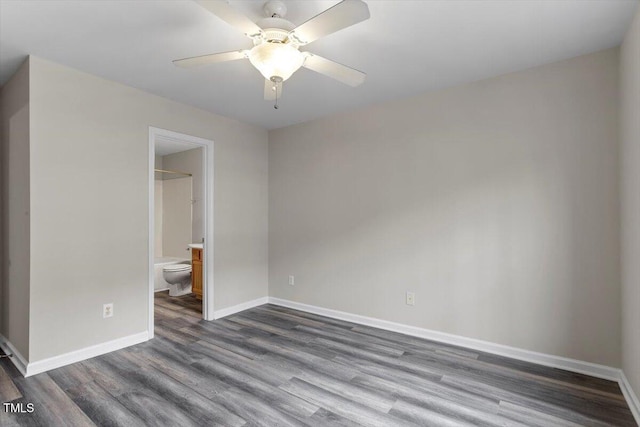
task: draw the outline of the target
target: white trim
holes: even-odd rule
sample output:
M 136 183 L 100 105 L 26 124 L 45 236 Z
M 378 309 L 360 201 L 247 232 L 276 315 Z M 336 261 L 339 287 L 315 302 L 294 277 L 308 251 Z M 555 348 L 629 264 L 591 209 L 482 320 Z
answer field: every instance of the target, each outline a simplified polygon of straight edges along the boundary
M 203 264 L 203 276 L 204 280 L 203 293 L 203 316 L 205 320 L 214 320 L 214 254 L 215 250 L 214 239 L 214 142 L 209 140 L 200 139 L 204 144 L 204 154 L 203 159 L 205 202 L 205 241 L 203 245 L 203 253 L 205 257 Z
M 27 361 L 25 357 L 1 334 L 0 335 L 0 347 L 4 353 L 8 355 L 10 354 L 13 355 L 9 359 L 20 372 L 24 376 L 26 376 L 27 368 Z
M 490 353 L 547 366 L 584 374 L 613 381 L 620 381 L 620 370 L 616 368 L 548 354 L 541 353 L 494 343 L 421 328 L 349 313 L 276 298 L 270 297 L 269 302 L 273 304 L 347 321 L 355 323 L 426 339 Z
M 622 370 L 620 373 L 621 375 L 619 383 L 622 392 L 628 404 L 637 424 L 640 426 L 640 401 L 631 386 L 626 376 Z
M 54 369 L 101 355 L 107 353 L 147 341 L 149 335 L 147 330 L 139 333 L 92 346 L 60 355 L 27 364 L 26 374 L 22 373 L 27 377 Z
M 246 310 L 262 305 L 269 303 L 270 297 L 262 297 L 257 299 L 238 304 L 237 305 L 214 311 L 214 319 L 217 320 L 224 317 Z
M 148 241 L 148 253 L 149 257 L 148 266 L 148 274 L 149 286 L 153 290 L 148 302 L 148 339 L 154 338 L 154 298 L 153 293 L 155 290 L 155 273 L 154 268 L 155 246 L 155 135 L 150 127 L 149 132 L 149 144 L 148 167 L 149 174 L 148 203 L 149 232 Z
M 208 320 L 214 320 L 214 279 L 213 270 L 214 246 L 214 141 L 151 126 L 149 130 L 149 218 L 149 240 L 148 244 L 149 262 L 148 273 L 149 279 L 148 327 L 149 339 L 153 338 L 154 334 L 154 264 L 154 213 L 155 172 L 155 139 L 159 137 L 195 147 L 202 147 L 204 151 L 203 160 L 203 174 L 205 199 L 204 226 L 205 241 L 203 247 L 205 258 L 203 265 L 203 319 Z

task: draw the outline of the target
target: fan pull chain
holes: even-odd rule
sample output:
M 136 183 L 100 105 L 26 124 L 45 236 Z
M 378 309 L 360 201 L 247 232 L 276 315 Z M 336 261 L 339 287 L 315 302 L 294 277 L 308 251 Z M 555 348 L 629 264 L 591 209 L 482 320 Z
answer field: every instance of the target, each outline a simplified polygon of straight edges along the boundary
M 274 85 L 274 89 L 276 93 L 275 101 L 274 105 L 274 109 L 278 109 L 278 85 L 276 82 Z

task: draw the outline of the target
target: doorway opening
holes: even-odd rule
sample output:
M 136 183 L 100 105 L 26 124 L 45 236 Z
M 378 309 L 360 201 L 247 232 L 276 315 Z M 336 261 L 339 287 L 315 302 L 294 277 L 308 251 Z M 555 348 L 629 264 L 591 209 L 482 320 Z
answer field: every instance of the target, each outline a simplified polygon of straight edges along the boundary
M 184 303 L 188 301 L 192 310 L 198 308 L 201 300 L 201 316 L 206 320 L 213 320 L 213 299 L 214 295 L 213 262 L 213 141 L 149 126 L 149 321 L 148 325 L 149 339 L 154 337 L 154 312 L 156 296 L 162 296 L 159 300 L 168 303 Z

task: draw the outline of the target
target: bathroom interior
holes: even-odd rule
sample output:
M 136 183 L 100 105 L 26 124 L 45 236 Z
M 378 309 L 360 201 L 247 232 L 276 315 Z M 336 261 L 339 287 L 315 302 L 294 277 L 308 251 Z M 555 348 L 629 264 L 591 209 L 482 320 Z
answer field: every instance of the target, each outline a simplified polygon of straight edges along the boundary
M 169 140 L 158 140 L 155 147 L 154 220 L 154 298 L 156 307 L 187 309 L 192 315 L 202 316 L 202 269 L 204 233 L 203 147 L 195 148 L 191 145 Z

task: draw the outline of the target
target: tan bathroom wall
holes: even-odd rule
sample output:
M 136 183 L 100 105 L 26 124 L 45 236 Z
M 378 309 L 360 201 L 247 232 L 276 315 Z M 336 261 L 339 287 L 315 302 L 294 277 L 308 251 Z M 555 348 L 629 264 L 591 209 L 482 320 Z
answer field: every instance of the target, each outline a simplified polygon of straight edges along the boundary
M 193 177 L 182 177 L 175 179 L 170 179 L 163 181 L 163 230 L 162 235 L 164 256 L 191 259 L 191 253 L 188 246 L 192 241 L 192 206 L 191 202 L 192 198 Z
M 192 193 L 194 201 L 192 208 L 192 215 L 191 238 L 190 243 L 200 243 L 205 236 L 204 229 L 204 220 L 205 200 L 203 180 L 203 164 L 204 148 L 198 148 L 163 156 L 163 164 L 168 170 L 172 170 L 191 173 L 192 175 Z
M 163 241 L 162 237 L 163 217 L 163 184 L 161 179 L 156 179 L 154 183 L 154 257 L 163 257 Z M 162 156 L 155 156 L 155 169 L 162 169 Z

